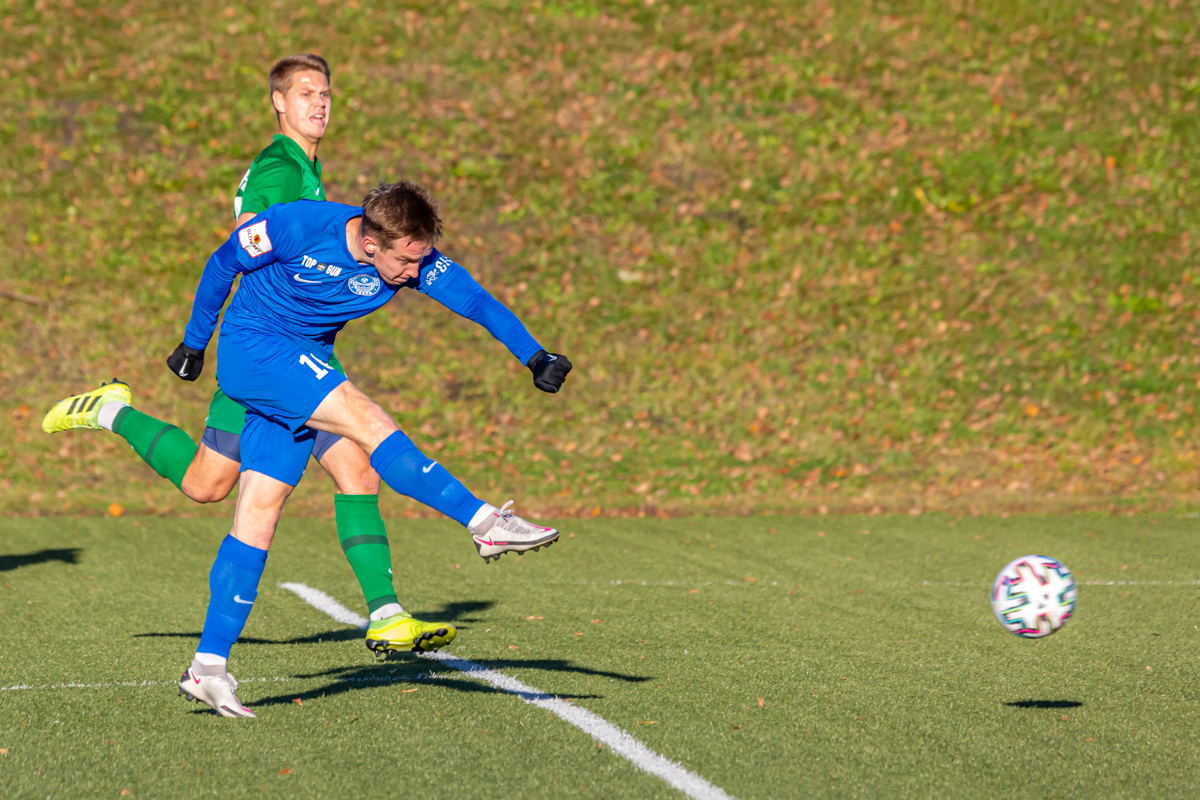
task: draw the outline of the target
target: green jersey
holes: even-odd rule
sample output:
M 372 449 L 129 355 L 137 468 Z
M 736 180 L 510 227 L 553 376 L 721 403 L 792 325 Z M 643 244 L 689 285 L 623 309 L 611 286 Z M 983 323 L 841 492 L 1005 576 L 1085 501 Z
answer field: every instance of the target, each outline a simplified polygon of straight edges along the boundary
M 234 201 L 235 218 L 244 213 L 258 214 L 274 204 L 291 202 L 301 199 L 326 200 L 321 180 L 321 165 L 319 159 L 309 159 L 303 149 L 292 139 L 282 134 L 275 134 L 272 143 L 256 157 L 240 182 Z
M 302 148 L 293 140 L 282 134 L 275 134 L 271 144 L 256 157 L 240 182 L 234 201 L 235 218 L 246 212 L 257 214 L 278 203 L 287 203 L 302 199 L 326 200 L 321 180 L 321 165 L 318 159 L 309 160 Z M 244 425 L 245 409 L 227 396 L 218 387 L 211 402 L 206 425 L 218 430 L 240 434 Z M 334 356 L 329 363 L 344 374 L 344 369 Z

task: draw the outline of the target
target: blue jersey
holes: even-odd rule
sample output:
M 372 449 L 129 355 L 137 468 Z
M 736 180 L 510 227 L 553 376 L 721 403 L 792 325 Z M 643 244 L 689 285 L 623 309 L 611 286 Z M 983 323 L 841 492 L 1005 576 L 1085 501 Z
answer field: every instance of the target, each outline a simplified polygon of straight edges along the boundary
M 202 350 L 208 345 L 220 312 L 239 273 L 244 277 L 225 316 L 222 331 L 266 332 L 331 350 L 336 336 L 348 321 L 367 315 L 386 304 L 401 288 L 415 288 L 461 315 L 482 325 L 524 364 L 542 348 L 513 313 L 482 288 L 465 269 L 435 249 L 419 263 L 419 276 L 403 284 L 387 284 L 372 265 L 357 263 L 346 245 L 346 223 L 362 214 L 361 208 L 337 203 L 303 200 L 271 207 L 237 229 L 210 258 L 203 273 L 183 340 L 186 346 Z

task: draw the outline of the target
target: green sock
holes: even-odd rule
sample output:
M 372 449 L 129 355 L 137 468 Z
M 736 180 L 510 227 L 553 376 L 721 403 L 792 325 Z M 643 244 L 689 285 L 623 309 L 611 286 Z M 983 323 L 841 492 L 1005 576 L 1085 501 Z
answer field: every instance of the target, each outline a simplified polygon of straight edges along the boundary
M 117 414 L 111 429 L 126 440 L 140 457 L 159 475 L 170 480 L 178 489 L 198 447 L 185 432 L 174 426 L 151 417 L 130 407 L 126 407 Z
M 378 495 L 355 495 L 335 494 L 335 514 L 338 536 L 347 558 L 359 582 L 371 613 L 389 603 L 399 603 L 393 588 L 389 545 L 385 527 L 379 511 Z

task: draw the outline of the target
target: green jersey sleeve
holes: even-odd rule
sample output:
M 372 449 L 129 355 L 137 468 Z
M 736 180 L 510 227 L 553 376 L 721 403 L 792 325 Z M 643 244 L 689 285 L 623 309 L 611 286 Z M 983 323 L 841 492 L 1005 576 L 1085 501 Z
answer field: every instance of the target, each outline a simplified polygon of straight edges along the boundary
M 237 214 L 250 213 L 257 214 L 278 203 L 288 203 L 303 198 L 303 178 L 300 165 L 291 159 L 271 158 L 253 164 L 246 176 L 244 189 L 239 193 L 240 205 L 237 210 Z

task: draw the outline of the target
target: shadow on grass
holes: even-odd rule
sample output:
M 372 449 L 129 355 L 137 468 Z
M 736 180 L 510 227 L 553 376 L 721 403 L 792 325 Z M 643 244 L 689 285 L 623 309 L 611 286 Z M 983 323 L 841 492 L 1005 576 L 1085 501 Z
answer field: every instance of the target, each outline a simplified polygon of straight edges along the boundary
M 0 572 L 16 570 L 20 567 L 55 561 L 73 565 L 78 563 L 81 550 L 80 548 L 66 548 L 62 549 L 45 549 L 27 554 L 0 555 Z
M 528 692 L 509 692 L 463 677 L 442 677 L 459 675 L 457 671 L 441 666 L 437 662 L 415 661 L 400 664 L 394 656 L 392 662 L 384 666 L 338 668 L 312 674 L 299 674 L 291 677 L 298 680 L 330 678 L 333 682 L 321 687 L 301 692 L 291 692 L 246 702 L 247 706 L 262 706 L 285 705 L 296 701 L 330 697 L 362 689 L 402 684 L 416 688 L 433 686 L 466 693 L 498 694 L 513 694 L 525 700 L 574 699 L 601 699 L 603 695 L 583 694 L 556 695 L 538 691 Z M 518 662 L 506 661 L 502 662 L 474 662 L 493 667 L 502 664 L 518 665 L 619 677 L 625 680 L 642 681 L 651 679 L 647 677 L 626 676 L 574 667 L 564 661 L 538 661 Z M 253 682 L 247 681 L 244 688 L 252 688 Z
M 1015 701 L 1006 703 L 1007 706 L 1018 708 L 1054 709 L 1073 708 L 1083 706 L 1082 702 L 1070 700 L 1030 700 Z
M 411 613 L 415 618 L 427 622 L 445 622 L 458 625 L 461 630 L 469 630 L 462 623 L 483 621 L 471 615 L 489 609 L 494 605 L 494 601 L 463 601 L 446 603 L 437 611 Z M 242 637 L 238 638 L 238 644 L 265 645 L 314 644 L 328 642 L 339 642 L 361 639 L 364 635 L 362 631 L 354 628 L 340 628 L 315 634 L 287 639 L 274 640 L 251 637 Z M 188 638 L 198 640 L 201 636 L 200 632 L 148 632 L 140 634 L 134 634 L 134 638 Z M 66 551 L 43 551 L 47 552 L 68 552 Z
M 328 642 L 338 642 L 362 639 L 364 635 L 362 631 L 351 628 L 341 628 L 307 636 L 281 640 L 265 639 L 254 637 L 239 637 L 237 644 L 262 645 L 313 644 Z M 201 636 L 200 631 L 194 632 L 150 632 L 138 634 L 133 634 L 133 638 L 181 638 L 199 640 Z
M 455 623 L 484 621 L 479 618 L 470 615 L 490 609 L 495 603 L 491 601 L 462 601 L 445 603 L 440 610 L 425 612 L 410 611 L 413 617 L 426 622 L 444 622 Z

